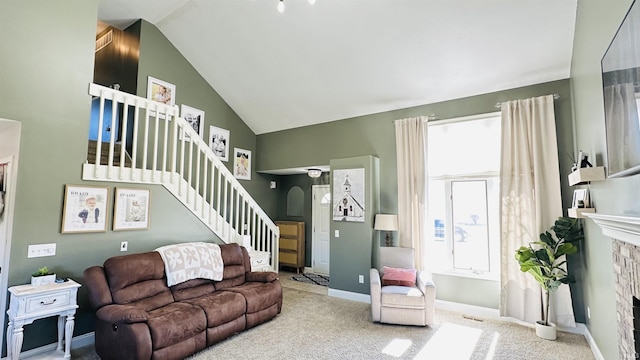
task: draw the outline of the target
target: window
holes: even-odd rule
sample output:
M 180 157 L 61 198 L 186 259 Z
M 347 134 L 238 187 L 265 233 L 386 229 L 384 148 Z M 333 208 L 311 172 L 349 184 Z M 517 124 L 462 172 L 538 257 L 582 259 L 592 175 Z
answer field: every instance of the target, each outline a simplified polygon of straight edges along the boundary
M 499 178 L 500 156 L 500 113 L 442 121 L 429 124 L 428 139 L 428 197 L 427 250 L 432 271 L 439 273 L 479 276 L 497 279 L 499 272 Z

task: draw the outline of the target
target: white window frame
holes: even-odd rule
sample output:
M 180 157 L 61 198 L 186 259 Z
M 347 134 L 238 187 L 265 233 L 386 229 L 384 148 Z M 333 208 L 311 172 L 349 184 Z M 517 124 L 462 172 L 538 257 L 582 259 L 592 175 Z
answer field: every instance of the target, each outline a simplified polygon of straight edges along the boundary
M 453 276 L 499 281 L 500 277 L 500 235 L 499 204 L 495 212 L 489 212 L 490 207 L 489 203 L 490 199 L 489 193 L 486 194 L 487 218 L 487 223 L 489 235 L 493 232 L 497 235 L 489 238 L 489 247 L 488 251 L 489 261 L 489 270 L 488 272 L 454 268 L 454 255 L 453 251 L 454 243 L 454 228 L 453 219 L 451 186 L 454 181 L 493 180 L 499 182 L 499 171 L 489 171 L 480 173 L 471 173 L 428 177 L 427 181 L 445 181 L 445 232 L 446 252 L 448 259 L 447 268 L 431 268 L 432 273 Z M 489 113 L 450 119 L 433 122 L 428 126 L 435 126 L 453 123 L 480 120 L 489 118 L 500 117 L 500 112 Z M 434 237 L 435 233 L 428 233 L 429 243 Z

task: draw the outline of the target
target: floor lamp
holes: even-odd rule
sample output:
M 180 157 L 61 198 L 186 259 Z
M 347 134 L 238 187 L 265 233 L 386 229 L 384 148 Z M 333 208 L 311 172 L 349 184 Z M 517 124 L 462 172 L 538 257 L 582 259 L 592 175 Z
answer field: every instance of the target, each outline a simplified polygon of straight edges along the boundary
M 398 231 L 397 215 L 393 214 L 377 214 L 375 218 L 374 226 L 374 230 L 386 231 L 385 242 L 385 246 L 390 247 L 391 245 L 391 231 Z

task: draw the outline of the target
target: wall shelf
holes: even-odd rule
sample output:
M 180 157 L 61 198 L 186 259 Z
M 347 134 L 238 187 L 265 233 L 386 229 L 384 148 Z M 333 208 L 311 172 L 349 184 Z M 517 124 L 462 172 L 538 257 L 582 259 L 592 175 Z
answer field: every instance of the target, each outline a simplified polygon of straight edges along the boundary
M 577 218 L 587 218 L 586 214 L 591 214 L 595 213 L 595 208 L 569 208 L 568 211 L 568 217 Z
M 586 184 L 592 181 L 601 181 L 605 180 L 605 176 L 604 167 L 587 167 L 583 168 L 580 168 L 573 172 L 568 175 L 569 183 L 570 186 Z

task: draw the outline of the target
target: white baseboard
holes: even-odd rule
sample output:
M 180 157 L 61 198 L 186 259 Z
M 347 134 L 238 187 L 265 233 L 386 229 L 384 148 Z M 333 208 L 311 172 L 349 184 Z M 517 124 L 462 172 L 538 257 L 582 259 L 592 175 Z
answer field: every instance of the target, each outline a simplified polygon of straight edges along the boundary
M 523 326 L 531 328 L 535 328 L 534 324 L 526 322 L 510 317 L 501 317 L 498 309 L 489 308 L 440 300 L 436 300 L 436 309 L 443 310 L 452 311 L 475 316 L 493 319 L 497 319 L 514 323 Z M 585 324 L 581 323 L 576 323 L 576 327 L 558 327 L 559 331 L 567 332 L 584 336 L 596 360 L 605 360 L 596 343 Z
M 583 334 L 585 337 L 589 345 L 596 360 L 605 360 L 605 359 L 596 343 L 589 331 L 587 327 L 583 324 L 579 324 L 583 329 Z
M 20 352 L 20 359 L 24 358 L 37 357 L 37 356 L 53 352 L 57 349 L 57 343 L 54 343 L 46 345 L 26 351 Z M 72 338 L 71 344 L 71 348 L 75 349 L 94 344 L 95 340 L 95 335 L 94 331 L 89 333 L 83 334 Z
M 328 288 L 328 295 L 334 297 L 350 300 L 366 303 L 371 303 L 370 295 L 346 291 L 342 290 Z
M 473 305 L 459 303 L 441 300 L 436 299 L 435 304 L 437 309 L 441 310 L 452 311 L 480 317 L 495 319 L 500 318 L 499 311 L 498 309 L 484 307 Z

